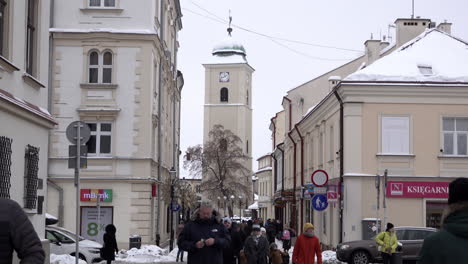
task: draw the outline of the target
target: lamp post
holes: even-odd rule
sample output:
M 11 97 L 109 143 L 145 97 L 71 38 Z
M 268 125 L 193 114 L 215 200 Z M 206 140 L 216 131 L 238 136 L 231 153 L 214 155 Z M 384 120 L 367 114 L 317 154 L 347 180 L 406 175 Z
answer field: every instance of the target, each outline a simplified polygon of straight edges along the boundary
M 233 195 L 230 196 L 231 202 L 232 216 L 229 217 L 233 217 L 234 215 L 234 211 L 233 204 L 235 196 Z
M 170 234 L 170 251 L 172 251 L 173 250 L 174 238 L 173 216 L 174 212 L 173 211 L 174 198 L 175 192 L 176 176 L 176 171 L 174 167 L 172 167 L 169 172 L 171 180 L 171 189 L 170 196 L 171 200 L 170 205 L 170 229 L 171 227 Z
M 226 203 L 227 197 L 226 196 L 222 197 L 224 198 L 223 211 L 225 217 L 226 214 Z
M 242 211 L 241 207 L 242 203 L 242 196 L 238 196 L 239 200 L 239 217 L 241 223 L 242 221 Z
M 218 200 L 217 205 L 217 210 L 219 214 L 219 209 L 220 201 L 221 197 L 218 196 L 217 199 Z

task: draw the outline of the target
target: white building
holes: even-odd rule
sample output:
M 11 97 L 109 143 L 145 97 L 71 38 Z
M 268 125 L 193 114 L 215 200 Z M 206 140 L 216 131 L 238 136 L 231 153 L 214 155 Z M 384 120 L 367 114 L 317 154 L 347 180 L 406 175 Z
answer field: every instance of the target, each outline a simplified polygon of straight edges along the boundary
M 49 131 L 56 123 L 48 112 L 49 72 L 48 68 L 49 60 L 48 38 L 50 1 L 15 0 L 0 0 L 0 7 L 0 197 L 9 198 L 16 201 L 23 207 L 40 238 L 45 238 L 45 201 L 47 193 L 47 170 Z M 44 244 L 44 249 L 48 251 L 48 244 Z
M 180 99 L 183 80 L 181 73 L 177 71 L 178 31 L 182 29 L 180 4 L 178 0 L 142 1 L 118 0 L 84 0 L 80 1 L 54 1 L 51 31 L 53 39 L 53 70 L 52 113 L 59 124 L 51 135 L 49 180 L 54 188 L 49 188 L 48 211 L 59 217 L 66 228 L 75 230 L 75 188 L 73 182 L 73 170 L 68 168 L 67 161 L 69 143 L 65 136 L 65 129 L 72 121 L 79 120 L 87 123 L 91 129 L 91 138 L 87 145 L 88 155 L 87 168 L 81 170 L 81 220 L 79 224 L 82 236 L 101 242 L 105 225 L 112 223 L 117 227 L 117 240 L 119 247 L 126 248 L 130 235 L 140 235 L 143 243 L 155 243 L 159 235 L 161 244 L 166 243 L 170 233 L 169 211 L 162 201 L 158 185 L 170 176 L 170 168 L 178 168 Z M 101 216 L 97 219 L 97 199 L 88 197 L 88 193 L 101 193 L 107 197 L 99 202 Z M 95 226 L 101 224 L 98 233 Z

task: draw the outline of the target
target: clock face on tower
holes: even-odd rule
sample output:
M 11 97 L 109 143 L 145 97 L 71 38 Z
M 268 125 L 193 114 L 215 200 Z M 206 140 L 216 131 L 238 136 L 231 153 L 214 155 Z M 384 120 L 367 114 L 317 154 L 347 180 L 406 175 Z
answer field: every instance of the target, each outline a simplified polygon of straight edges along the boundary
M 229 72 L 220 72 L 219 77 L 219 81 L 222 82 L 229 82 L 230 78 Z

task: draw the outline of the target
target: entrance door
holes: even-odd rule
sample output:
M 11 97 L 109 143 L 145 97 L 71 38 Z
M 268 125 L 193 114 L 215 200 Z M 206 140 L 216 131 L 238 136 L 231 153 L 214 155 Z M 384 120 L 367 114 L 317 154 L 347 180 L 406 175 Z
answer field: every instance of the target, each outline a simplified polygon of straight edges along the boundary
M 447 203 L 443 202 L 433 201 L 427 201 L 426 204 L 426 227 L 431 227 L 435 228 L 440 229 L 441 225 L 442 215 L 444 210 L 447 206 Z

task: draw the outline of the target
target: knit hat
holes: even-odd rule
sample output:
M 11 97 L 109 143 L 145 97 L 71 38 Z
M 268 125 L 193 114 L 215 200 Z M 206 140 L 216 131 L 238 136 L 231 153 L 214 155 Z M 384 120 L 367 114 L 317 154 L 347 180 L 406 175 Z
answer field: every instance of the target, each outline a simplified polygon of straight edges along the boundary
M 457 178 L 449 184 L 449 195 L 448 204 L 451 204 L 461 202 L 468 202 L 468 178 Z
M 225 222 L 232 223 L 232 220 L 228 217 L 224 217 L 223 220 L 223 224 Z
M 314 229 L 314 225 L 310 223 L 305 223 L 304 226 L 304 232 L 308 231 L 306 230 L 312 228 Z
M 260 225 L 256 224 L 255 223 L 252 227 L 252 231 L 260 231 Z
M 263 227 L 261 227 L 260 230 L 261 232 L 265 232 L 266 234 L 266 229 Z
M 387 223 L 386 231 L 388 231 L 395 226 L 393 224 L 389 222 L 390 223 Z

